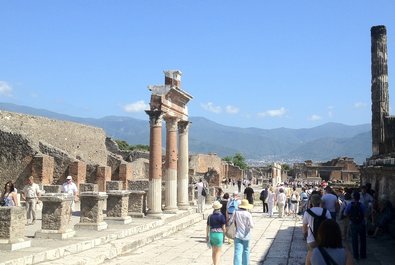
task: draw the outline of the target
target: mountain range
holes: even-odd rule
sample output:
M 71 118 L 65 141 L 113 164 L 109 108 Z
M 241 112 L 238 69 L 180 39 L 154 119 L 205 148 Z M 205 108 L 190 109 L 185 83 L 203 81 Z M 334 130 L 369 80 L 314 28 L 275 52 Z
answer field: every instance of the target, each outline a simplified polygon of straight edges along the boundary
M 191 125 L 189 131 L 189 149 L 191 153 L 216 153 L 221 157 L 233 155 L 238 152 L 244 155 L 247 160 L 269 162 L 277 161 L 290 162 L 295 162 L 307 160 L 320 161 L 327 161 L 341 156 L 352 157 L 359 165 L 367 158 L 371 156 L 371 124 L 355 125 L 351 126 L 338 123 L 327 123 L 317 127 L 301 129 L 278 128 L 274 129 L 244 128 L 221 125 L 202 117 L 190 117 Z M 149 120 L 141 120 L 129 117 L 115 116 L 109 116 L 98 119 L 75 117 L 35 108 L 7 103 L 0 103 L 0 110 L 3 110 L 45 117 L 60 120 L 71 121 L 103 128 L 108 136 L 114 139 L 124 140 L 131 144 L 149 144 Z

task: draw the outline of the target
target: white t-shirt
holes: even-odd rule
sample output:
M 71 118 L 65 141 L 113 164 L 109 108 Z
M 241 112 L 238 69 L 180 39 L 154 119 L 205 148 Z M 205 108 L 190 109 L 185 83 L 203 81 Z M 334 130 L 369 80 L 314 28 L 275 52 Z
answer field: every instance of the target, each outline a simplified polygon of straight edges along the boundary
M 198 182 L 196 185 L 198 192 L 198 196 L 202 196 L 202 191 L 204 186 L 203 182 Z
M 336 212 L 336 204 L 338 200 L 336 196 L 330 193 L 326 193 L 326 194 L 322 196 L 323 207 L 327 209 L 328 211 L 332 212 Z
M 24 193 L 26 198 L 28 199 L 37 198 L 40 191 L 38 184 L 34 183 L 30 184 L 32 185 L 29 184 L 25 186 L 22 192 Z
M 314 231 L 314 217 L 312 217 L 306 210 L 303 217 L 303 224 L 307 224 L 308 225 L 308 229 L 307 243 L 310 243 L 315 241 L 312 231 Z M 315 214 L 319 216 L 321 216 L 323 211 L 323 208 L 319 207 L 313 207 L 309 209 Z M 329 211 L 327 210 L 325 215 L 327 219 L 331 219 L 331 216 Z
M 287 199 L 285 194 L 283 193 L 279 193 L 277 198 L 277 202 L 280 203 L 285 204 L 286 200 Z
M 67 182 L 63 184 L 63 192 L 66 193 L 70 194 L 75 195 L 78 191 L 76 184 L 74 182 L 70 182 L 70 183 Z

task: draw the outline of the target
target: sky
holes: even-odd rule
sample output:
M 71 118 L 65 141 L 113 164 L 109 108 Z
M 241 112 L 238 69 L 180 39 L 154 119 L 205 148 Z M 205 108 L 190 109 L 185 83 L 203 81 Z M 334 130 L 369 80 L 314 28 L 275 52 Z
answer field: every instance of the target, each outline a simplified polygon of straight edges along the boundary
M 194 98 L 188 103 L 189 116 L 206 118 L 221 124 L 246 128 L 253 127 L 268 129 L 284 127 L 289 128 L 310 128 L 329 122 L 335 122 L 351 125 L 370 123 L 371 119 L 371 49 L 370 28 L 376 25 L 385 25 L 387 29 L 390 100 L 390 109 L 395 110 L 395 71 L 395 0 L 372 0 L 290 1 L 272 0 L 204 0 L 128 1 L 124 0 L 102 1 L 87 0 L 79 1 L 20 1 L 0 0 L 0 102 L 11 103 L 44 109 L 73 116 L 97 118 L 114 115 L 149 120 L 144 110 L 148 109 L 151 94 L 147 86 L 164 84 L 164 70 L 182 70 L 182 88 Z

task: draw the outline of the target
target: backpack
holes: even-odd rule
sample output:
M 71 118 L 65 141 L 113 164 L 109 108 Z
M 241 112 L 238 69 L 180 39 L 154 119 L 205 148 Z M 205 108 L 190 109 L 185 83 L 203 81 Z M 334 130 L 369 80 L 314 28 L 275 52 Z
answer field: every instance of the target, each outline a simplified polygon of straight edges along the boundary
M 206 197 L 208 192 L 206 187 L 203 187 L 202 192 L 201 190 L 201 195 L 205 197 Z
M 311 209 L 308 209 L 307 211 L 313 218 L 313 229 L 310 227 L 309 227 L 311 231 L 313 234 L 315 240 L 317 240 L 318 236 L 318 230 L 320 226 L 320 225 L 323 221 L 327 219 L 326 216 L 327 209 L 323 209 L 322 213 L 320 216 L 315 214 Z
M 362 222 L 364 218 L 363 213 L 361 209 L 360 202 L 352 202 L 351 205 L 351 207 L 348 215 L 350 220 L 353 224 L 358 224 Z
M 238 202 L 234 199 L 233 198 L 230 202 L 227 210 L 229 214 L 233 214 L 235 211 L 236 210 L 238 209 Z
M 264 201 L 267 197 L 268 195 L 266 190 L 262 190 L 260 194 L 260 200 Z

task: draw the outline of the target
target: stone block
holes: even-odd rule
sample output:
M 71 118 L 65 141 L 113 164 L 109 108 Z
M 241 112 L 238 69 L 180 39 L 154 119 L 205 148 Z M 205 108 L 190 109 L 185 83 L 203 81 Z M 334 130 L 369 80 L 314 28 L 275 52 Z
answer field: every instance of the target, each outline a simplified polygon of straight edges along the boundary
M 55 165 L 54 158 L 50 156 L 46 155 L 37 155 L 33 157 L 32 170 L 32 175 L 37 179 L 39 179 L 39 183 L 46 184 L 51 184 L 53 181 L 54 169 Z
M 133 190 L 142 191 L 148 191 L 149 189 L 149 180 L 145 179 L 141 179 L 139 180 L 128 180 L 128 190 L 130 190 L 135 191 Z
M 128 211 L 129 197 L 130 191 L 108 191 L 107 194 L 108 195 L 107 202 L 107 217 L 124 217 L 128 216 Z
M 46 193 L 61 193 L 62 191 L 62 186 L 60 185 L 43 185 L 43 189 L 45 192 Z
M 26 210 L 22 207 L 0 207 L 0 250 L 12 251 L 32 246 L 31 245 L 31 241 L 24 238 L 25 233 L 26 215 Z
M 146 192 L 142 191 L 131 191 L 129 195 L 128 211 L 128 215 L 132 216 L 133 217 L 144 217 L 146 213 Z
M 119 191 L 123 189 L 123 182 L 121 181 L 107 181 L 106 184 L 106 191 Z
M 121 163 L 119 167 L 119 179 L 124 185 L 125 188 L 127 184 L 127 181 L 132 179 L 132 164 L 130 163 Z
M 97 230 L 95 231 L 106 229 L 108 224 L 104 222 L 104 216 L 103 211 L 105 207 L 105 202 L 108 197 L 106 193 L 98 192 L 100 193 L 90 192 L 84 192 L 80 194 L 80 223 L 75 225 L 75 229 L 84 229 Z
M 105 166 L 98 166 L 97 170 L 96 181 L 99 187 L 99 192 L 105 192 L 106 190 L 106 183 L 107 181 L 111 181 L 111 167 Z
M 80 193 L 85 192 L 99 192 L 99 189 L 98 184 L 88 183 L 81 183 L 79 186 L 79 191 Z

